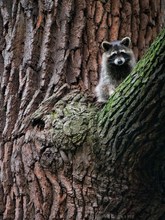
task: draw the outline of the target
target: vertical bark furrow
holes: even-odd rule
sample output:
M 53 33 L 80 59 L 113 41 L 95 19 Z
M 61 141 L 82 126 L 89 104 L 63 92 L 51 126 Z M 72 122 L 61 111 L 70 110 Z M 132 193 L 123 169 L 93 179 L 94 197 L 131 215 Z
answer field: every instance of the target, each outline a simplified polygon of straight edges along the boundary
M 63 194 L 62 189 L 59 182 L 58 183 L 58 179 L 56 175 L 51 175 L 53 174 L 48 171 L 45 171 L 45 173 L 48 179 L 51 184 L 52 190 L 52 197 L 53 197 L 52 199 L 53 201 L 51 205 L 51 209 L 49 219 L 60 219 L 59 216 L 59 209 L 61 204 L 65 198 L 66 196 L 67 195 Z
M 10 162 L 12 151 L 12 144 L 9 142 L 4 145 L 4 151 L 3 158 L 0 159 L 4 162 L 1 165 L 2 179 L 3 189 L 5 196 L 9 194 L 11 189 L 11 187 L 13 183 L 11 168 L 11 160 Z
M 16 201 L 15 214 L 15 218 L 16 220 L 23 219 L 23 201 L 22 196 L 16 196 Z
M 15 219 L 15 203 L 16 201 L 12 192 L 10 192 L 5 198 L 5 204 L 6 202 L 5 210 L 3 214 L 3 218 L 6 219 Z
M 75 0 L 74 6 L 71 11 L 69 17 L 70 26 L 69 29 L 69 49 L 71 50 L 75 50 L 76 48 L 80 48 L 82 43 L 82 36 L 84 28 L 84 27 L 86 24 L 86 20 L 84 14 L 84 13 L 86 10 L 86 2 L 84 1 L 77 0 L 76 2 Z M 75 10 L 76 8 L 76 12 Z
M 39 219 L 44 220 L 43 210 L 42 206 L 43 202 L 42 194 L 39 183 L 38 184 L 38 180 L 36 176 L 32 174 L 32 183 L 28 184 L 30 185 L 30 198 L 33 200 L 31 201 L 33 206 L 34 206 L 34 215 L 36 219 Z
M 9 143 L 4 144 L 4 153 L 3 158 L 0 159 L 4 162 L 1 165 L 1 172 L 2 178 L 1 178 L 3 189 L 3 200 L 4 208 L 3 217 L 7 219 L 7 218 L 11 219 L 13 218 L 14 220 L 14 209 L 15 203 L 13 200 L 13 195 L 14 197 L 12 190 L 13 180 L 13 175 L 11 169 L 11 162 L 12 148 L 13 146 L 11 142 L 7 142 Z
M 98 69 L 97 52 L 96 47 L 97 49 L 98 45 L 96 38 L 96 30 L 94 20 L 96 11 L 95 6 L 96 8 L 95 2 L 91 1 L 88 1 L 86 2 L 87 6 L 87 18 L 85 30 L 87 31 L 84 34 L 83 32 L 83 37 L 85 40 L 85 45 L 86 47 L 84 51 L 85 53 L 83 54 L 88 56 L 84 56 L 83 61 L 82 71 L 82 75 L 84 83 L 84 89 L 86 89 L 90 88 L 90 90 L 92 90 L 97 80 L 97 75 L 94 73 L 96 73 Z
M 14 176 L 14 182 L 15 196 L 21 199 L 22 197 L 22 195 L 26 195 L 27 191 L 26 177 L 24 173 L 24 169 L 25 167 L 23 163 L 22 156 L 22 150 L 19 146 L 23 144 L 23 137 L 22 137 L 19 139 L 14 141 L 13 145 L 13 149 L 11 157 L 11 170 Z
M 98 24 L 98 27 L 96 29 L 96 35 L 97 43 L 101 45 L 102 41 L 107 38 L 108 38 L 108 30 L 109 28 L 107 27 L 108 13 L 106 12 L 102 12 L 103 14 L 101 16 L 100 24 Z M 97 19 L 96 22 L 98 22 Z M 96 12 L 97 14 L 97 11 Z M 97 23 L 96 24 L 97 26 Z
M 24 44 L 24 54 L 22 64 L 20 67 L 20 85 L 19 92 L 21 95 L 21 103 L 19 117 L 19 121 L 23 120 L 22 119 L 23 114 L 26 110 L 27 106 L 29 105 L 29 101 L 33 98 L 35 93 L 40 86 L 40 76 L 38 70 L 39 69 L 38 64 L 38 60 L 40 55 L 41 49 L 40 50 L 42 39 L 39 34 L 35 33 L 33 18 L 33 11 L 30 12 L 30 11 L 25 8 L 26 12 L 24 16 L 25 16 L 26 22 L 26 36 Z M 22 82 L 24 83 L 22 85 L 21 81 Z
M 51 186 L 48 180 L 45 175 L 45 174 L 43 170 L 40 166 L 39 163 L 35 163 L 34 171 L 34 175 L 35 174 L 38 181 L 39 186 L 40 184 L 40 189 L 42 196 L 42 209 L 43 213 L 42 213 L 45 218 L 48 218 L 50 214 L 50 210 L 52 202 L 52 191 Z
M 69 28 L 68 45 L 69 50 L 71 51 L 69 56 L 68 57 L 66 76 L 66 79 L 67 83 L 72 84 L 76 84 L 78 79 L 80 78 L 81 68 L 82 64 L 82 60 L 83 58 L 81 54 L 82 52 L 81 46 L 82 44 L 82 37 L 84 28 L 86 24 L 86 20 L 84 14 L 85 9 L 86 11 L 86 5 L 85 1 L 75 1 L 75 3 L 74 10 L 76 7 L 76 14 L 73 16 L 74 15 L 70 14 L 70 24 Z
M 1 108 L 2 108 L 3 119 L 5 123 L 3 132 L 0 134 L 4 133 L 5 138 L 7 134 L 11 134 L 13 125 L 12 124 L 13 121 L 17 114 L 17 107 L 18 103 L 16 102 L 17 98 L 15 94 L 16 89 L 17 91 L 18 81 L 18 71 L 13 65 L 13 69 L 11 72 L 11 65 L 13 58 L 12 53 L 11 55 L 12 47 L 12 41 L 13 43 L 12 37 L 11 20 L 8 9 L 6 8 L 5 4 L 1 3 L 1 13 L 3 20 L 3 28 L 6 27 L 3 32 L 6 36 L 5 35 L 5 40 L 6 46 L 3 51 L 4 61 L 4 72 L 2 72 L 1 77 L 1 84 L 2 94 L 6 96 L 0 96 L 1 101 L 3 105 Z M 15 81 L 15 87 L 11 84 L 14 79 Z M 13 112 L 12 113 L 11 108 L 13 111 L 13 106 L 15 107 Z
M 25 30 L 25 18 L 22 9 L 19 4 L 17 12 L 15 15 L 16 18 L 15 23 L 12 24 L 13 26 L 11 30 L 11 47 L 10 54 L 11 52 L 12 65 L 16 68 L 18 69 L 22 62 L 22 58 L 24 46 Z
M 131 31 L 132 33 L 131 26 L 132 12 L 131 3 L 127 1 L 122 5 L 122 8 L 120 10 L 120 20 L 121 24 L 120 25 L 119 34 L 121 38 L 127 36 L 131 37 Z
M 26 115 L 26 109 L 27 109 L 29 104 L 29 100 L 31 100 L 36 90 L 37 84 L 36 86 L 38 80 L 38 76 L 37 76 L 35 71 L 29 67 L 28 67 L 26 71 L 26 79 L 25 84 L 26 82 L 26 87 L 24 89 L 22 94 L 21 101 L 19 108 L 19 112 L 17 118 L 17 122 L 15 124 L 14 131 L 13 129 L 13 134 L 18 132 L 18 129 L 20 125 L 20 123 Z
M 4 59 L 2 54 L 5 44 L 5 40 L 3 34 L 3 19 L 1 13 L 0 14 L 0 86 L 1 84 L 2 76 L 4 69 Z
M 5 40 L 3 34 L 3 18 L 1 12 L 0 15 L 0 117 L 1 121 L 0 126 L 0 143 L 2 140 L 2 136 L 3 130 L 5 123 L 5 112 L 3 107 L 4 105 L 3 95 L 5 95 L 2 92 L 2 78 L 4 70 L 4 58 L 2 54 L 3 50 L 5 46 Z M 1 152 L 0 154 L 1 155 Z M 0 157 L 1 159 L 1 156 Z
M 54 24 L 53 22 L 54 20 L 52 16 L 52 14 L 47 14 L 46 18 L 45 18 L 46 20 L 43 32 L 41 30 L 37 30 L 39 37 L 40 35 L 42 36 L 41 43 L 41 48 L 39 58 L 37 65 L 38 70 L 37 73 L 38 73 L 40 77 L 39 82 L 40 82 L 39 86 L 41 90 L 40 92 L 41 92 L 44 94 L 46 91 L 47 86 L 52 76 L 53 72 L 53 71 L 50 66 L 52 65 L 53 60 L 51 56 L 50 43 L 51 45 L 52 36 L 51 38 L 52 33 L 52 29 Z

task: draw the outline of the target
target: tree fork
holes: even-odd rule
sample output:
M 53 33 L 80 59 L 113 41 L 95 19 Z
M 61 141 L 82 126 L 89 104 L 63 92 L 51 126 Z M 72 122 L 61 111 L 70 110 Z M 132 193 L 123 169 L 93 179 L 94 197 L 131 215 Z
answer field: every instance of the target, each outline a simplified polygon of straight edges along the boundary
M 38 119 L 41 117 L 45 125 L 44 129 L 38 129 L 36 124 L 33 133 L 33 139 L 37 144 L 37 148 L 41 153 L 39 161 L 44 168 L 48 168 L 59 177 L 58 180 L 66 190 L 66 197 L 63 198 L 69 206 L 69 202 L 74 203 L 74 207 L 72 213 L 68 213 L 66 218 L 76 218 L 77 208 L 79 212 L 80 219 L 85 219 L 89 215 L 91 219 L 102 219 L 106 218 L 110 219 L 143 219 L 153 216 L 157 219 L 164 215 L 163 206 L 163 192 L 164 188 L 163 181 L 164 172 L 163 163 L 165 154 L 163 148 L 165 139 L 164 136 L 164 85 L 165 80 L 164 69 L 165 29 L 147 53 L 129 76 L 119 87 L 116 92 L 110 99 L 107 105 L 102 109 L 98 109 L 88 102 L 86 98 L 77 91 L 73 91 L 64 98 L 56 103 L 53 109 L 42 117 L 45 107 L 41 108 L 33 115 L 34 119 Z M 83 201 L 88 201 L 89 203 L 93 210 L 89 210 Z M 72 198 L 71 202 L 68 196 L 69 192 Z M 90 186 L 93 191 L 88 194 Z M 75 205 L 79 203 L 82 205 Z M 79 191 L 76 190 L 80 187 Z

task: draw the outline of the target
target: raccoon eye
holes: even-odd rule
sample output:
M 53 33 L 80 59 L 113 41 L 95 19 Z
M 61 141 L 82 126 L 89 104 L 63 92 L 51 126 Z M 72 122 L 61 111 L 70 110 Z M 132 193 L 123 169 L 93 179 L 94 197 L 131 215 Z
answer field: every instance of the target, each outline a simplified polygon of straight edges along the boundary
M 128 55 L 124 52 L 119 53 L 124 56 L 126 55 Z
M 130 55 L 124 52 L 121 52 L 121 54 L 126 60 L 130 59 Z
M 116 58 L 117 54 L 115 54 L 117 53 L 113 54 L 108 58 L 111 60 Z

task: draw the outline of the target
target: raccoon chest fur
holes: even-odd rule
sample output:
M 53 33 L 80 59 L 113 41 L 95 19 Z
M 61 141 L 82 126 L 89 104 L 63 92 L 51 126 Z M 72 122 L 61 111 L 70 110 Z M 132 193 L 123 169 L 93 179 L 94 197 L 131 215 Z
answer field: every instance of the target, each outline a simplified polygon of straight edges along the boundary
M 131 65 L 125 64 L 120 66 L 114 65 L 108 65 L 107 68 L 107 75 L 109 76 L 112 83 L 112 85 L 113 83 L 115 87 L 117 86 L 128 76 L 132 69 L 133 68 L 129 66 Z

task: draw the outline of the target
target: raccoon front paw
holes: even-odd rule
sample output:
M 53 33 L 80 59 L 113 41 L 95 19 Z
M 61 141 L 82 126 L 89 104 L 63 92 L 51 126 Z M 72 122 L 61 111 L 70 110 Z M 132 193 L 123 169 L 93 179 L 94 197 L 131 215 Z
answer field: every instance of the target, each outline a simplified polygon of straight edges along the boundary
M 106 103 L 107 101 L 108 100 L 100 97 L 97 99 L 98 104 L 99 103 Z
M 115 91 L 115 89 L 111 87 L 109 89 L 109 96 L 111 96 Z
M 111 96 L 114 92 L 114 90 L 112 90 L 109 92 L 109 96 Z

